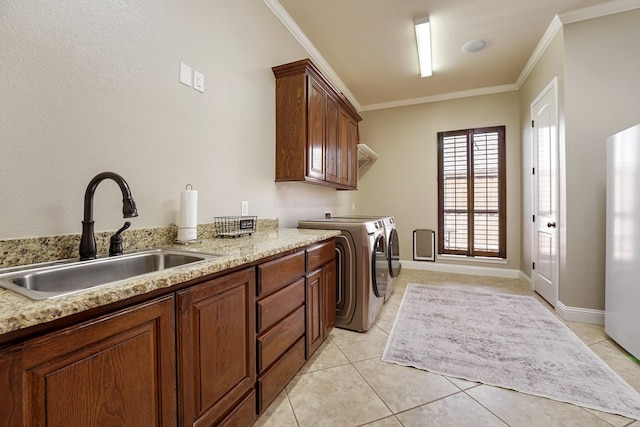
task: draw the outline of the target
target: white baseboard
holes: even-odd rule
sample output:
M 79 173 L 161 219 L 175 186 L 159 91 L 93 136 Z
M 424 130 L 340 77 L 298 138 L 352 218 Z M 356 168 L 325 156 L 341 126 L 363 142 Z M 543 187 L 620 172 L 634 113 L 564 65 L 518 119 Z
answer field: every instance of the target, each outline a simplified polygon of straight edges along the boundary
M 424 270 L 441 272 L 506 278 L 519 279 L 529 284 L 529 286 L 533 291 L 533 284 L 532 279 L 520 270 L 506 269 L 476 266 L 468 266 L 456 264 L 451 264 L 402 260 L 401 262 L 403 268 L 418 270 Z M 587 309 L 578 307 L 569 307 L 558 300 L 555 310 L 561 318 L 565 320 L 598 325 L 604 325 L 605 314 L 604 310 Z
M 519 276 L 520 280 L 523 281 L 528 284 L 530 289 L 533 291 L 534 289 L 533 283 L 532 279 L 523 272 L 521 271 L 518 272 L 520 273 Z
M 569 307 L 559 301 L 556 304 L 555 310 L 561 318 L 565 320 L 598 325 L 604 325 L 605 318 L 605 314 L 604 310 L 599 310 L 576 307 Z
M 403 268 L 418 270 L 424 270 L 451 273 L 474 275 L 496 277 L 516 279 L 520 277 L 521 273 L 519 270 L 474 266 L 469 266 L 457 264 L 449 264 L 433 262 L 427 262 L 403 260 L 401 263 Z

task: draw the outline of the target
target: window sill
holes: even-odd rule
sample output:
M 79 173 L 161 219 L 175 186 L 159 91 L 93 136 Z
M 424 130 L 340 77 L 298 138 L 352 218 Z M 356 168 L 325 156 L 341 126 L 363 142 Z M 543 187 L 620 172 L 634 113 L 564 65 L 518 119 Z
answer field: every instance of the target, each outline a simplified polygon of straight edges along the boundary
M 447 260 L 451 260 L 467 262 L 474 262 L 492 264 L 508 264 L 508 259 L 488 257 L 472 257 L 468 256 L 458 255 L 442 254 L 444 255 L 437 255 L 437 259 Z

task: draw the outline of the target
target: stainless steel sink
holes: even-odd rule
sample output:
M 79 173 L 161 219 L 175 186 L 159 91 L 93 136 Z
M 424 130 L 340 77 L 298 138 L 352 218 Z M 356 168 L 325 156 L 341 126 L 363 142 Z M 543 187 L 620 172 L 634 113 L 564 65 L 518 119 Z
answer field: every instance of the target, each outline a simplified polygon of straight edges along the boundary
M 159 249 L 138 251 L 118 256 L 85 261 L 71 260 L 61 262 L 27 266 L 21 269 L 12 269 L 8 272 L 0 274 L 0 286 L 21 294 L 31 299 L 38 300 L 53 298 L 78 292 L 159 271 L 196 263 L 217 257 L 217 255 L 175 250 Z

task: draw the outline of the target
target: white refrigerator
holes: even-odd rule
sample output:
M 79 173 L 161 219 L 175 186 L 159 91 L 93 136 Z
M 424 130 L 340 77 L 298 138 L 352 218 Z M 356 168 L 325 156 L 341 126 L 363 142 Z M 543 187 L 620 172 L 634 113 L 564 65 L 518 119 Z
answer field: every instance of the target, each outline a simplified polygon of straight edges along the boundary
M 605 332 L 614 340 L 636 358 L 640 358 L 640 125 L 636 125 L 607 138 L 607 181 L 606 204 L 606 277 L 605 310 Z

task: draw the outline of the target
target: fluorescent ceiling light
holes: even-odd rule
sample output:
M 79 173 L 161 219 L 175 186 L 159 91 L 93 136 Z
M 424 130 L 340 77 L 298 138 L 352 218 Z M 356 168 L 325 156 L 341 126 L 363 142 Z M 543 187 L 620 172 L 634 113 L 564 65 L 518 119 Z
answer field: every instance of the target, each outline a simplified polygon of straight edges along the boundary
M 428 77 L 432 75 L 431 41 L 430 32 L 430 24 L 428 16 L 414 20 L 419 58 L 421 77 Z

